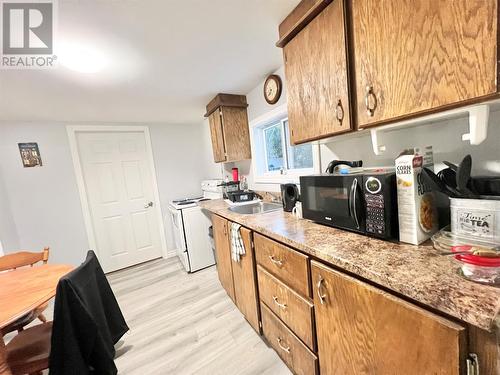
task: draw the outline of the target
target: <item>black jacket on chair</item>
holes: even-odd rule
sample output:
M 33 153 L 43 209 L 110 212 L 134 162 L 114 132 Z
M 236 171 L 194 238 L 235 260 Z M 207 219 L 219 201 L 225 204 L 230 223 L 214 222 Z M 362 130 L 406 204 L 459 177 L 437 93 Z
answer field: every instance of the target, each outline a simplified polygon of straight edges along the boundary
M 57 287 L 54 314 L 50 359 L 50 375 L 82 374 L 117 374 L 117 369 L 114 363 L 115 350 L 113 345 L 129 330 L 107 279 L 93 251 L 89 251 L 85 262 L 60 280 Z

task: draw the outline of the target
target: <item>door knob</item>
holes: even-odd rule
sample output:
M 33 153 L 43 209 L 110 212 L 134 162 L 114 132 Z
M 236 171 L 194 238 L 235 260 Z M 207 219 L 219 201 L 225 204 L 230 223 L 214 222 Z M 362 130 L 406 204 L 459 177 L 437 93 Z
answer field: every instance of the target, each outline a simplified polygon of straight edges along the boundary
M 150 207 L 153 207 L 153 202 L 151 202 L 147 203 L 145 206 L 144 204 L 144 208 L 146 208 L 146 209 Z

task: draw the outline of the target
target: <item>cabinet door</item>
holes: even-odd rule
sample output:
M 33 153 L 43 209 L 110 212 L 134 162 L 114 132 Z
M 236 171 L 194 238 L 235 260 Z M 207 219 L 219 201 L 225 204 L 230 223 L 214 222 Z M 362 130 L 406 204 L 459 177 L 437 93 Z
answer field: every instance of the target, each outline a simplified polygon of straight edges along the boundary
M 320 371 L 324 375 L 342 374 L 373 375 L 398 374 L 413 375 L 429 374 L 456 375 L 460 374 L 465 360 L 466 338 L 465 328 L 424 310 L 355 279 L 333 270 L 317 262 L 312 261 L 312 279 L 314 283 L 314 298 Z
M 214 159 L 215 162 L 221 162 L 226 161 L 226 152 L 224 142 L 224 137 L 221 116 L 219 110 L 215 110 L 209 117 L 209 121 L 211 137 Z
M 287 86 L 288 114 L 291 140 L 294 144 L 326 137 L 336 133 L 344 132 L 351 129 L 348 89 L 348 77 L 347 73 L 344 6 L 344 0 L 335 0 L 284 47 L 285 70 Z
M 497 61 L 497 0 L 441 0 L 437 1 L 423 0 L 352 0 L 355 78 L 358 126 L 367 126 L 417 114 L 467 102 L 496 93 Z
M 242 255 L 239 262 L 232 260 L 232 266 L 236 304 L 251 326 L 258 332 L 260 332 L 256 283 L 256 273 L 254 253 L 252 245 L 252 232 L 245 228 L 241 227 L 240 231 L 245 249 L 245 255 Z
M 215 245 L 216 249 L 217 269 L 219 279 L 223 287 L 234 302 L 235 300 L 234 286 L 233 279 L 232 267 L 228 229 L 228 222 L 227 220 L 216 215 L 212 215 L 212 221 Z
M 251 154 L 249 134 L 249 126 L 246 108 L 232 107 L 221 107 L 224 137 L 227 157 L 226 160 L 227 162 L 243 160 L 251 158 Z

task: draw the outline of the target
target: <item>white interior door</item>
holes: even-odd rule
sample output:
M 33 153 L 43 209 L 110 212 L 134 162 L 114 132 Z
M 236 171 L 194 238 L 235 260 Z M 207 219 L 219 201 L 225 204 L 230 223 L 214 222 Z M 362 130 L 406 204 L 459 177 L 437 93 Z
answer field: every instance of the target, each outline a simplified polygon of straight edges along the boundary
M 155 189 L 153 174 L 154 169 L 147 152 L 145 133 L 140 131 L 120 132 L 76 132 L 76 141 L 92 224 L 96 248 L 105 273 L 160 257 L 162 253 L 159 217 L 156 212 Z

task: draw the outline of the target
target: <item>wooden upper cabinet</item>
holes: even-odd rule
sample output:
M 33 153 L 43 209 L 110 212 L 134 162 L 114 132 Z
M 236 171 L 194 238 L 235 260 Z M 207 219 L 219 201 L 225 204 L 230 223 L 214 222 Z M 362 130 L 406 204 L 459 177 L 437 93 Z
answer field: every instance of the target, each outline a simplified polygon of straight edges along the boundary
M 430 374 L 463 375 L 467 349 L 465 327 L 433 314 L 376 288 L 313 261 L 311 268 L 314 287 L 314 300 L 320 370 L 322 375 L 344 374 L 375 375 L 398 374 L 413 375 Z
M 349 103 L 346 35 L 345 30 L 345 19 L 344 0 L 334 0 L 292 39 L 284 47 L 285 72 L 287 85 L 288 117 L 292 143 L 296 144 L 327 137 L 336 134 L 348 131 L 352 129 Z
M 209 122 L 211 138 L 214 160 L 216 162 L 222 162 L 226 161 L 226 152 L 225 148 L 223 132 L 221 115 L 218 109 L 209 116 Z
M 352 0 L 352 26 L 354 71 L 358 126 L 364 127 L 425 113 L 482 100 L 497 92 L 497 0 L 400 0 Z
M 241 227 L 240 232 L 245 250 L 245 254 L 242 255 L 239 262 L 232 260 L 232 267 L 236 304 L 251 326 L 260 334 L 257 291 L 256 269 L 254 252 L 252 244 L 252 233 L 249 229 Z
M 235 300 L 235 293 L 232 268 L 231 253 L 229 238 L 229 221 L 217 215 L 212 215 L 212 221 L 215 245 L 216 249 L 217 270 L 219 279 L 223 287 L 234 302 Z
M 226 161 L 229 162 L 242 160 L 251 158 L 249 127 L 247 112 L 246 108 L 225 107 L 221 107 L 222 120 L 223 126 L 226 151 Z
M 226 94 L 218 94 L 207 106 L 207 112 L 205 116 L 209 118 L 210 131 L 214 158 L 214 162 L 232 162 L 251 158 L 250 140 L 246 98 L 246 96 Z

